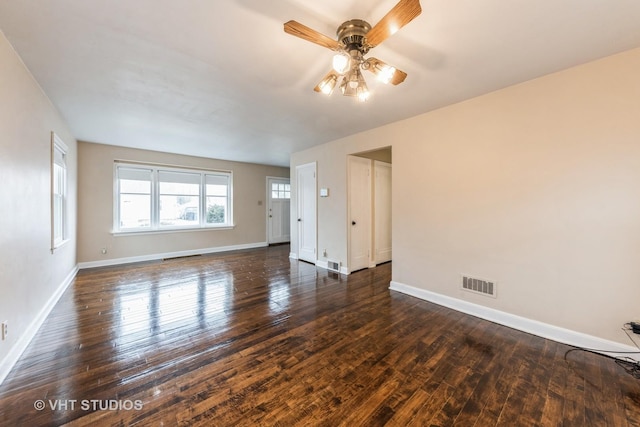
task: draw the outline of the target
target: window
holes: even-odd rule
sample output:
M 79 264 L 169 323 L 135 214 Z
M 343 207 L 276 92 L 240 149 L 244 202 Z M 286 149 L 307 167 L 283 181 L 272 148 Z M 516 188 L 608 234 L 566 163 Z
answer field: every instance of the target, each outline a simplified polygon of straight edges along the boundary
M 53 131 L 51 134 L 51 156 L 52 160 L 51 173 L 51 218 L 52 230 L 51 249 L 53 250 L 59 247 L 68 241 L 67 212 L 67 152 L 68 148 L 64 143 Z
M 230 189 L 228 176 L 216 175 L 207 174 L 205 177 L 206 185 L 205 191 L 206 197 L 206 224 L 225 224 L 229 222 L 229 208 L 228 201 L 230 197 Z
M 136 228 L 149 229 L 151 226 L 152 169 L 133 168 L 121 167 L 118 171 L 119 196 L 117 205 L 119 210 L 119 229 L 138 229 Z
M 201 176 L 199 173 L 189 173 L 165 171 L 162 170 L 158 172 L 159 192 L 159 216 L 160 226 L 198 226 L 200 223 L 200 210 Z
M 116 162 L 115 171 L 115 211 L 114 232 L 155 231 L 174 229 L 190 229 L 210 227 L 232 227 L 231 202 L 232 173 L 228 172 L 220 172 L 173 168 L 153 165 L 135 165 Z
M 290 184 L 276 183 L 272 183 L 272 189 L 271 187 L 272 195 L 272 199 L 290 199 Z

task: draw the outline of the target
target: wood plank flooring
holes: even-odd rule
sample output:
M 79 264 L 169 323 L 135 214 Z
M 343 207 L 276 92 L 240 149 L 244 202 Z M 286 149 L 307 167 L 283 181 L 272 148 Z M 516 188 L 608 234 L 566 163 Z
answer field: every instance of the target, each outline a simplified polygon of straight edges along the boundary
M 194 426 L 377 426 L 640 426 L 640 381 L 633 378 L 611 359 L 580 351 L 567 352 L 570 347 L 459 313 L 388 289 L 391 273 L 391 263 L 345 277 L 288 258 L 288 245 L 260 249 L 81 271 L 0 389 L 0 426 L 111 426 L 134 425 Z

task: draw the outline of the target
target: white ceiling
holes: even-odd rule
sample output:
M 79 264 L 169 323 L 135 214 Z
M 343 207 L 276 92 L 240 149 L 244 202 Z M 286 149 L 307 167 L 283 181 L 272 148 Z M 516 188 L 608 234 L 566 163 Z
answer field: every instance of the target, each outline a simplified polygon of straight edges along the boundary
M 386 86 L 365 75 L 373 96 L 363 105 L 336 92 L 329 98 L 311 90 L 330 68 L 332 51 L 283 33 L 283 23 L 292 18 L 333 38 L 337 26 L 347 19 L 360 18 L 374 24 L 398 1 L 394 0 L 207 0 L 0 0 L 0 27 L 51 100 L 57 106 L 79 140 L 217 158 L 287 166 L 292 152 L 396 121 L 588 61 L 640 46 L 640 0 L 421 0 L 423 13 L 369 54 L 408 72 L 407 80 L 399 86 Z

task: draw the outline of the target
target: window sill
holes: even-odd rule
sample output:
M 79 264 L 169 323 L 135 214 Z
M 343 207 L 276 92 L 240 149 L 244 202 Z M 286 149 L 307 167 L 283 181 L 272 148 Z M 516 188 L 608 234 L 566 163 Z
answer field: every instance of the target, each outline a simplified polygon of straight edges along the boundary
M 176 233 L 193 232 L 201 232 L 225 230 L 231 230 L 235 228 L 235 224 L 230 226 L 208 227 L 182 228 L 165 229 L 155 230 L 143 230 L 121 231 L 112 231 L 111 233 L 114 237 L 129 236 L 149 235 L 164 234 Z
M 51 251 L 52 254 L 59 249 L 65 245 L 70 241 L 70 239 L 66 239 L 64 240 L 63 240 L 52 246 Z

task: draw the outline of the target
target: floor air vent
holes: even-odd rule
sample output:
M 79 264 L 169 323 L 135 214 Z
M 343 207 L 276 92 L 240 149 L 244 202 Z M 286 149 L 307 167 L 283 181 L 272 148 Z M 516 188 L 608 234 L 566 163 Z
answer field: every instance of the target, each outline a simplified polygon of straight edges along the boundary
M 188 258 L 197 257 L 201 256 L 201 254 L 196 254 L 192 255 L 188 255 L 178 256 L 172 257 L 162 258 L 162 261 L 166 261 L 182 259 Z
M 461 288 L 464 290 L 496 298 L 496 294 L 497 290 L 495 281 L 493 281 L 482 279 L 474 278 L 466 275 L 462 275 L 462 279 Z

